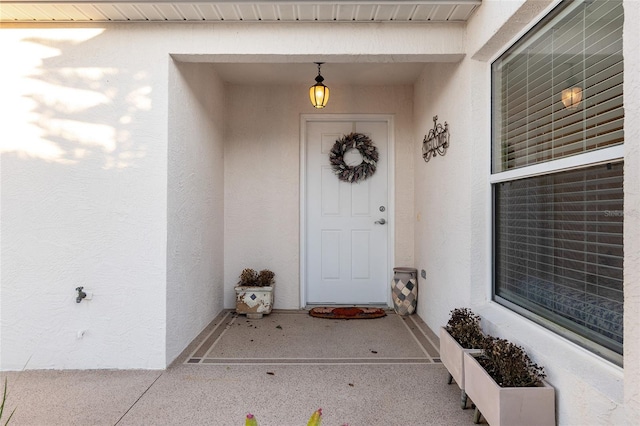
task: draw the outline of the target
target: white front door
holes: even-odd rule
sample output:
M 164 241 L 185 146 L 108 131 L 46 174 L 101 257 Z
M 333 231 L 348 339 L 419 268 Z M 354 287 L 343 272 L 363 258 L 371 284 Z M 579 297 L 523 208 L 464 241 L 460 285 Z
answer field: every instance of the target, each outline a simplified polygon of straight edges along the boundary
M 389 124 L 386 120 L 372 121 L 335 121 L 307 121 L 306 126 L 306 165 L 306 240 L 306 304 L 387 304 L 389 296 L 388 237 L 389 224 L 388 187 L 388 167 Z M 369 137 L 379 152 L 379 160 L 374 175 L 357 183 L 342 182 L 334 173 L 329 162 L 329 152 L 335 142 L 351 132 L 363 133 Z M 362 157 L 353 150 L 345 155 L 345 163 L 358 164 Z

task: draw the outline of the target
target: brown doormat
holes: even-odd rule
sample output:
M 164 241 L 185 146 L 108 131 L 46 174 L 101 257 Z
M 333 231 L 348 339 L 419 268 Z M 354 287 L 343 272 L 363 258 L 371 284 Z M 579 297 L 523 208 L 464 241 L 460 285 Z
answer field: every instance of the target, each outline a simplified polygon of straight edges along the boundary
M 384 310 L 380 308 L 356 307 L 315 307 L 310 310 L 309 313 L 312 317 L 335 319 L 366 319 L 377 318 L 387 316 Z

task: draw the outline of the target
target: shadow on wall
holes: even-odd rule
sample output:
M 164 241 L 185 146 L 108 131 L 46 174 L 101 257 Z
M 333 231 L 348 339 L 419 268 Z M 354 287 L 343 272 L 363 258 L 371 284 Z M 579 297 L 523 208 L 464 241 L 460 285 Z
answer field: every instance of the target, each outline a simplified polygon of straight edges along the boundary
M 105 45 L 98 42 L 105 29 L 97 28 L 53 29 L 3 29 L 3 50 L 6 57 L 12 59 L 4 63 L 0 71 L 3 99 L 0 108 L 3 124 L 3 136 L 0 148 L 2 154 L 15 153 L 21 158 L 34 158 L 62 164 L 75 164 L 81 161 L 99 159 L 103 169 L 134 167 L 137 160 L 145 156 L 149 145 L 133 138 L 141 115 L 151 109 L 151 85 L 147 71 L 127 68 L 125 55 L 105 54 Z M 101 51 L 100 57 L 94 54 Z
M 161 138 L 167 130 L 164 122 L 152 127 L 158 95 L 153 89 L 153 64 L 143 62 L 145 57 L 130 51 L 131 36 L 122 32 L 108 33 L 102 28 L 2 28 L 0 35 L 3 56 L 7 58 L 0 68 L 0 153 L 2 157 L 2 282 L 2 368 L 120 368 L 131 365 L 141 368 L 163 368 L 165 359 L 159 342 L 163 342 L 162 311 L 164 294 L 148 290 L 162 285 L 165 272 L 163 243 L 167 223 L 163 216 L 165 188 L 158 184 L 158 170 L 162 170 Z M 75 302 L 79 285 L 93 295 L 92 301 Z M 148 348 L 146 354 L 131 349 Z M 141 313 L 140 300 L 145 302 Z

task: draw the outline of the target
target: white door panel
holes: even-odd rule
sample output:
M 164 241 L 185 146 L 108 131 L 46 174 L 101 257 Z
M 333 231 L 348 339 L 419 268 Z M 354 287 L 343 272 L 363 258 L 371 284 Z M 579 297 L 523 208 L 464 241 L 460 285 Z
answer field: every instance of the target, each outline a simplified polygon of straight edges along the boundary
M 388 219 L 387 163 L 388 135 L 388 123 L 384 121 L 309 121 L 306 127 L 306 233 L 307 304 L 386 304 L 388 299 L 388 229 L 386 224 L 374 224 L 381 219 Z M 336 140 L 352 132 L 364 133 L 370 138 L 380 153 L 376 173 L 364 181 L 349 183 L 340 181 L 333 172 L 329 163 L 329 152 Z M 350 161 L 361 161 L 357 154 L 348 156 Z

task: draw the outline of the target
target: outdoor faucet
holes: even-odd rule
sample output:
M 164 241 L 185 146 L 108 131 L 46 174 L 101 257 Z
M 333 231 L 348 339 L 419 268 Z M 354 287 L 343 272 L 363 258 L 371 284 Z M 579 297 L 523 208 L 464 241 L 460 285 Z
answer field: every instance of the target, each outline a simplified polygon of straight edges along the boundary
M 81 287 L 77 287 L 76 290 L 78 292 L 78 296 L 76 298 L 76 303 L 80 303 L 87 295 L 86 294 L 83 290 L 84 287 L 80 286 Z

